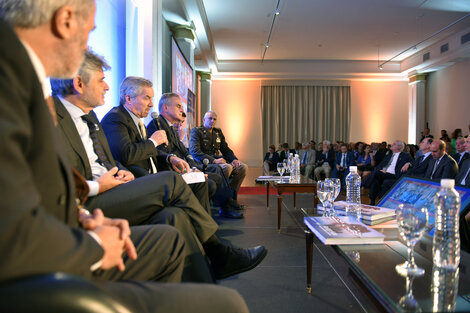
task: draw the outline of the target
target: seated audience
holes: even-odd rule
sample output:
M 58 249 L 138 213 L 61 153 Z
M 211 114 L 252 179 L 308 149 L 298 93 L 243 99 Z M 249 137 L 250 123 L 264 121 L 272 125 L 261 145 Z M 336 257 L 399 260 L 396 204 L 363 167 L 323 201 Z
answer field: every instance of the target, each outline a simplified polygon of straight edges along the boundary
M 455 179 L 456 184 L 458 184 L 466 187 L 470 187 L 470 158 L 468 158 L 463 161 L 458 173 Z M 470 153 L 470 136 L 467 136 L 466 140 L 465 141 L 465 147 L 467 154 Z
M 405 164 L 412 162 L 411 156 L 403 151 L 404 147 L 404 142 L 397 140 L 391 146 L 391 153 L 385 156 L 382 162 L 376 166 L 376 168 L 372 174 L 368 176 L 366 180 L 363 181 L 363 186 L 370 188 L 370 204 L 375 205 L 376 198 L 383 196 L 386 192 L 393 184 L 403 174 L 402 169 Z
M 270 145 L 268 151 L 265 156 L 264 158 L 263 167 L 263 175 L 269 175 L 271 171 L 276 171 L 277 169 L 277 164 L 279 161 L 279 156 L 275 151 L 275 147 L 274 145 Z
M 422 135 L 420 139 L 420 141 L 425 138 L 434 138 L 434 136 L 430 134 L 430 129 L 426 127 L 422 133 Z
M 329 178 L 332 170 L 334 166 L 335 158 L 335 153 L 330 146 L 330 141 L 326 140 L 322 142 L 322 150 L 317 159 L 317 166 L 314 171 L 314 175 L 317 182 L 325 178 L 323 177 Z
M 440 140 L 444 140 L 442 141 L 446 142 L 446 145 L 450 143 L 451 141 L 451 140 L 447 132 L 448 131 L 444 129 L 442 130 L 441 131 L 441 135 Z
M 452 154 L 456 152 L 456 142 L 458 138 L 463 136 L 463 134 L 462 129 L 458 128 L 454 130 L 451 135 L 451 144 L 452 148 L 450 154 Z
M 337 153 L 334 164 L 334 168 L 332 172 L 331 177 L 336 178 L 340 178 L 342 185 L 345 186 L 345 180 L 344 182 L 345 177 L 349 174 L 349 167 L 355 165 L 355 160 L 353 151 L 348 151 L 347 144 L 343 143 L 340 146 L 340 152 Z
M 289 155 L 290 153 L 295 154 L 295 150 L 293 149 L 289 149 L 289 145 L 288 143 L 285 143 L 281 144 L 282 151 L 279 154 L 279 162 L 283 162 L 289 158 Z
M 463 137 L 459 137 L 456 141 L 456 153 L 455 153 L 451 155 L 453 159 L 457 162 L 458 166 L 460 167 L 462 163 L 465 159 L 470 158 L 470 153 L 468 153 L 465 149 L 465 138 Z
M 380 143 L 376 153 L 374 155 L 374 161 L 376 165 L 375 166 L 379 165 L 384 159 L 386 155 L 390 152 L 387 148 L 387 142 L 383 141 L 384 142 Z
M 428 166 L 427 170 L 424 177 L 428 179 L 439 180 L 443 178 L 448 178 L 453 179 L 457 174 L 458 170 L 458 166 L 455 160 L 451 157 L 445 152 L 446 145 L 444 141 L 437 140 L 432 142 L 430 149 L 433 159 Z

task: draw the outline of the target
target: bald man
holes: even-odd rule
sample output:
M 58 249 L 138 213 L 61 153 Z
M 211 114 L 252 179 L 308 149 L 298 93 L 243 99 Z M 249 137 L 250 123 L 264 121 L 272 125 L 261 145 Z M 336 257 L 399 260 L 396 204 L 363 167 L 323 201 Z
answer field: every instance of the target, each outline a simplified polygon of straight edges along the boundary
M 453 179 L 457 174 L 458 170 L 458 166 L 456 161 L 446 153 L 446 143 L 441 140 L 437 140 L 432 142 L 430 149 L 433 159 L 429 165 L 426 172 L 424 177 L 428 179 L 439 180 L 445 178 Z

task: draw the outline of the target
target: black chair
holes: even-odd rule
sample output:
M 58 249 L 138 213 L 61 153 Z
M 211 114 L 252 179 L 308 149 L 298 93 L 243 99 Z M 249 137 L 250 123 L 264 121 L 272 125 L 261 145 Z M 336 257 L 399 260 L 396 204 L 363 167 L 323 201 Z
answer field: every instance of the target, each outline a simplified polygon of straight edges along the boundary
M 81 278 L 66 274 L 60 273 L 55 273 L 22 278 L 12 281 L 0 283 L 0 312 L 23 312 L 27 313 L 56 312 L 113 313 L 128 313 L 132 311 L 127 308 L 121 303 L 107 294 L 101 289 L 91 282 Z

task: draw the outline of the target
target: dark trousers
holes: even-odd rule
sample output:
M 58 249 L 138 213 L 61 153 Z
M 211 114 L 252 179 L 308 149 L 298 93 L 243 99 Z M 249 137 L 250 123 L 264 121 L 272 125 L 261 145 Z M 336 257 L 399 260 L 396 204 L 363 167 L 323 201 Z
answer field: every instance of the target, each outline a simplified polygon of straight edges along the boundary
M 368 180 L 369 186 L 366 185 L 366 187 L 370 187 L 370 191 L 369 195 L 371 202 L 371 204 L 375 204 L 375 201 L 377 197 L 383 195 L 385 192 L 385 190 L 388 185 L 388 189 L 394 183 L 390 184 L 391 181 L 395 181 L 396 180 L 396 176 L 394 174 L 386 173 L 378 170 L 373 172 L 370 176 L 371 176 Z M 385 181 L 387 181 L 387 184 L 384 184 Z

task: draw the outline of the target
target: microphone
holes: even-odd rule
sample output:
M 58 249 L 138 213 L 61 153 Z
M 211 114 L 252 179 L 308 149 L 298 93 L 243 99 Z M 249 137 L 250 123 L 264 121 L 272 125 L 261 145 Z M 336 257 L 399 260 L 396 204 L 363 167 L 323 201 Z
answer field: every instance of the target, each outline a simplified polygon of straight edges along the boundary
M 158 120 L 159 114 L 157 112 L 153 111 L 151 114 L 151 117 L 153 122 L 156 129 L 157 130 L 165 130 L 161 127 L 160 123 L 159 118 Z M 164 143 L 163 146 L 164 147 L 165 147 L 168 145 Z
M 183 119 L 184 118 L 186 118 L 186 113 L 184 111 L 182 114 Z
M 209 161 L 206 157 L 203 161 L 203 165 L 202 172 L 205 173 L 206 173 L 206 170 L 209 163 Z

